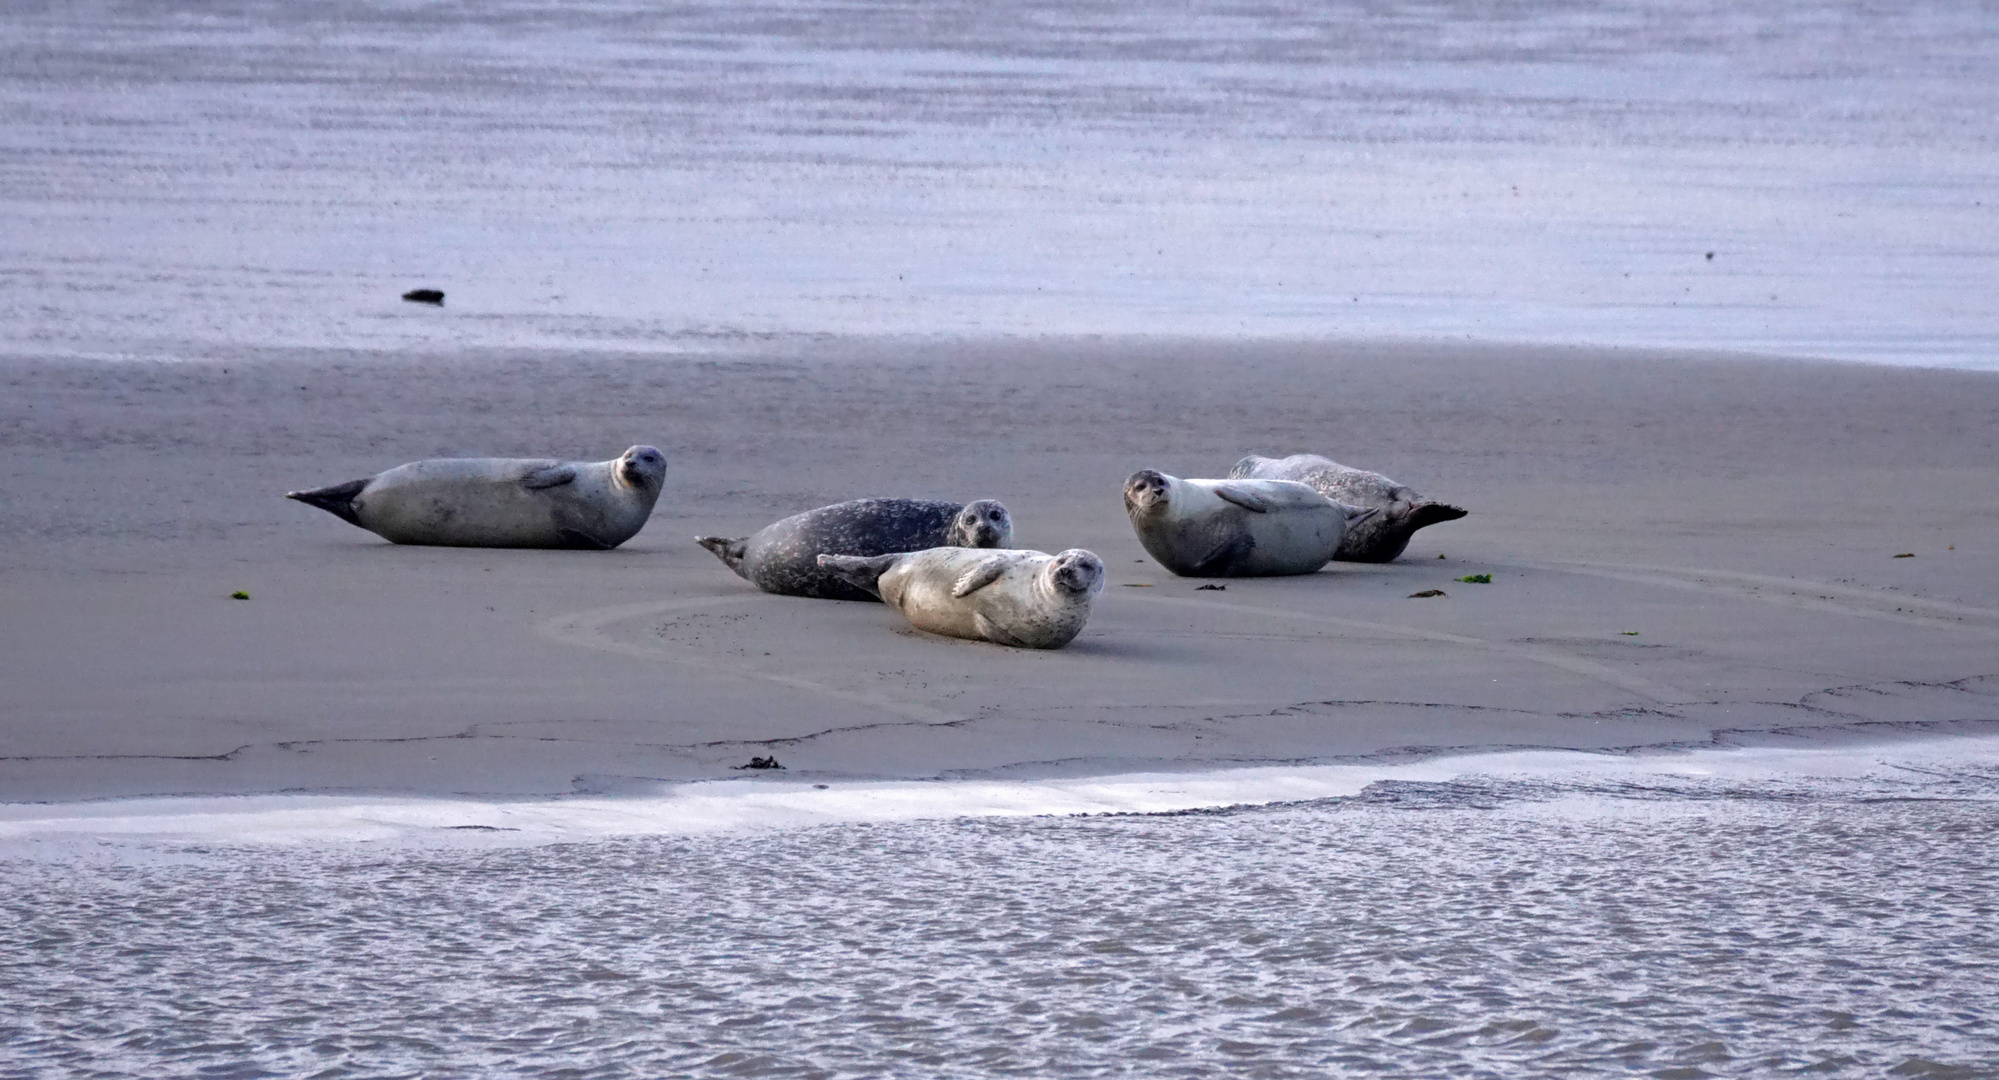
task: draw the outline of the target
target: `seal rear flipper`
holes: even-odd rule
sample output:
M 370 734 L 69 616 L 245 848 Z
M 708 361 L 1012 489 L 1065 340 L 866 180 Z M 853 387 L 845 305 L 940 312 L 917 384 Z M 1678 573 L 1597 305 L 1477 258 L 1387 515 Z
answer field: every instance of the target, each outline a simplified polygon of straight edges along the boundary
M 871 557 L 821 554 L 817 557 L 817 565 L 839 579 L 864 590 L 876 597 L 880 597 L 879 578 L 899 561 L 903 552 Z
M 743 562 L 746 556 L 748 537 L 734 539 L 708 536 L 695 538 L 697 543 L 720 559 L 731 570 L 747 580 L 747 575 L 743 567 Z
M 371 478 L 348 482 L 312 490 L 288 492 L 286 497 L 324 510 L 357 527 L 362 527 L 353 508 L 353 501 L 370 482 Z
M 1019 648 L 1033 647 L 990 620 L 984 613 L 975 613 L 974 618 L 974 627 L 985 640 L 998 644 Z
M 1412 531 L 1442 522 L 1454 520 L 1467 516 L 1469 511 L 1453 505 L 1434 502 L 1425 502 L 1414 507 L 1408 519 L 1408 528 Z

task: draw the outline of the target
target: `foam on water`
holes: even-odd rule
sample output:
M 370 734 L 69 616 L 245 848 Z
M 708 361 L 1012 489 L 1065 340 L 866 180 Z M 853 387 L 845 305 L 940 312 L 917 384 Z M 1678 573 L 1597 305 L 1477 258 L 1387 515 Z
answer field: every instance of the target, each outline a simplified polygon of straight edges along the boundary
M 1999 737 L 1959 737 L 1878 747 L 1748 748 L 1623 755 L 1546 750 L 1436 757 L 1408 761 L 1297 765 L 1029 780 L 845 781 L 822 784 L 770 776 L 668 785 L 648 794 L 500 800 L 439 797 L 358 797 L 315 795 L 147 798 L 64 804 L 0 804 L 0 855 L 68 856 L 76 843 L 203 844 L 545 844 L 640 836 L 678 836 L 844 824 L 871 824 L 969 818 L 1168 813 L 1351 798 L 1382 784 L 1532 783 L 1549 792 L 1695 790 L 1701 785 L 1752 785 L 1772 795 L 1805 784 L 1849 784 L 1880 793 L 1903 792 L 1915 797 L 1964 797 L 1964 792 L 1939 788 L 1934 778 L 1984 768 L 1999 776 Z M 1585 797 L 1575 812 L 1599 805 Z

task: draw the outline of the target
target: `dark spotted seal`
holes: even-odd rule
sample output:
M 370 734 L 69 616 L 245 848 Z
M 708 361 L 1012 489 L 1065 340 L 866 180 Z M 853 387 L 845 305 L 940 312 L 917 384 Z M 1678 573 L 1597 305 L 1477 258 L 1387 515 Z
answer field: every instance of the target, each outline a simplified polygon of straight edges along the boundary
M 920 629 L 938 634 L 1025 648 L 1053 649 L 1068 644 L 1083 628 L 1105 580 L 1102 561 L 1090 551 L 1075 548 L 1056 555 L 1024 550 L 979 550 L 960 547 L 942 547 L 870 558 L 822 554 L 817 562 L 855 586 L 869 589 Z
M 1381 511 L 1375 517 L 1350 529 L 1335 556 L 1339 561 L 1388 562 L 1402 554 L 1414 533 L 1427 526 L 1466 517 L 1468 511 L 1453 505 L 1425 499 L 1414 490 L 1381 474 L 1348 467 L 1317 455 L 1302 454 L 1279 459 L 1251 455 L 1245 457 L 1230 470 L 1230 477 L 1299 481 L 1334 500 Z
M 493 458 L 433 459 L 406 464 L 365 479 L 287 495 L 400 544 L 495 547 L 611 549 L 629 539 L 643 528 L 660 493 L 667 465 L 659 449 L 635 445 L 615 460 L 589 463 Z
M 873 601 L 879 597 L 820 567 L 817 556 L 828 554 L 870 557 L 937 547 L 1004 548 L 1012 542 L 1011 516 L 998 501 L 982 500 L 967 504 L 872 497 L 835 504 L 782 519 L 745 538 L 700 537 L 696 540 L 738 574 L 766 592 L 820 598 Z

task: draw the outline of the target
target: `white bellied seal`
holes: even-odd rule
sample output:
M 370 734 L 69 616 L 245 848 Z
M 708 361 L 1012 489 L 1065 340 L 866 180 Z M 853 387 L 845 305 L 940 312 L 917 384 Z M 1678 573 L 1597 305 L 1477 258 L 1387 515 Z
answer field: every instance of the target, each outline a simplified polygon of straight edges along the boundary
M 1094 599 L 1104 586 L 1104 567 L 1099 557 L 1088 551 L 1074 548 L 1053 556 L 1037 551 L 942 547 L 870 558 L 821 554 L 818 563 L 854 585 L 872 591 L 918 628 L 938 634 L 1028 648 L 1057 649 L 1075 638 L 1087 621 Z
M 1305 483 L 1332 500 L 1380 510 L 1379 515 L 1350 529 L 1334 557 L 1341 561 L 1388 562 L 1401 555 L 1414 533 L 1423 527 L 1464 517 L 1469 512 L 1459 507 L 1422 498 L 1415 490 L 1377 473 L 1351 468 L 1317 455 L 1301 454 L 1279 459 L 1248 455 L 1229 471 L 1232 478 L 1291 480 Z
M 1174 574 L 1190 577 L 1230 577 L 1309 574 L 1317 571 L 1333 558 L 1349 525 L 1367 519 L 1375 512 L 1334 502 L 1303 483 L 1279 480 L 1239 480 L 1179 479 L 1154 470 L 1142 470 L 1129 478 L 1123 493 L 1128 515 L 1144 549 Z
M 819 598 L 874 601 L 876 594 L 822 568 L 817 561 L 820 554 L 870 557 L 937 547 L 1006 548 L 1012 541 L 1010 513 L 996 500 L 980 500 L 969 504 L 872 497 L 831 505 L 782 519 L 745 538 L 700 537 L 696 540 L 741 576 L 766 592 Z
M 425 460 L 399 466 L 369 478 L 313 490 L 290 492 L 286 497 L 313 505 L 398 544 L 497 547 L 611 549 L 629 539 L 643 528 L 660 493 L 667 465 L 659 449 L 635 445 L 615 460 L 589 463 L 567 463 L 554 460 L 483 458 Z

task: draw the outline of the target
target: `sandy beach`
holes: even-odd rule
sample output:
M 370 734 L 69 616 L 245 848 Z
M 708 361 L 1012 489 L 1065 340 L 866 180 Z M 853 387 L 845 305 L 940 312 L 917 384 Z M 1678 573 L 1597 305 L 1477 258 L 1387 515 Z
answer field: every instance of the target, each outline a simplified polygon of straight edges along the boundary
M 1518 747 L 1623 748 L 1868 739 L 1992 728 L 1999 711 L 1999 375 L 1708 355 L 1412 343 L 788 338 L 678 355 L 240 353 L 198 363 L 9 360 L 0 373 L 7 539 L 0 574 L 0 802 L 184 793 L 343 792 L 521 795 L 648 790 L 661 781 L 724 776 L 753 756 L 776 755 L 791 778 L 1053 776 Z M 764 596 L 691 542 L 696 534 L 740 535 L 797 510 L 867 494 L 1005 501 L 1022 547 L 1096 550 L 1110 582 L 1084 635 L 1059 653 L 1021 651 L 918 634 L 882 606 Z M 1243 453 L 1326 452 L 1470 508 L 1470 517 L 1421 532 L 1402 560 L 1200 591 L 1146 559 L 1122 513 L 1120 483 L 1135 468 L 1218 477 Z M 281 495 L 424 457 L 486 454 L 602 459 L 645 441 L 669 458 L 665 492 L 646 530 L 614 553 L 399 548 Z

